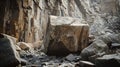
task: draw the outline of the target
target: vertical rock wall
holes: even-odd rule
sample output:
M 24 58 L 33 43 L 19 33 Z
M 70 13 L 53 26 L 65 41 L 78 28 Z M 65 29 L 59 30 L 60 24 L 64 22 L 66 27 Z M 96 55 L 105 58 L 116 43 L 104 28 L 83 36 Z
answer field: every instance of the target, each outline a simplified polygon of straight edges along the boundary
M 117 22 L 115 21 L 112 25 L 112 20 L 110 19 L 112 18 L 114 22 L 114 18 L 117 16 L 118 19 L 119 11 L 119 0 L 0 0 L 0 14 L 1 12 L 0 21 L 0 31 L 1 33 L 5 33 L 15 37 L 19 40 L 18 41 L 32 42 L 37 41 L 41 39 L 43 39 L 47 36 L 45 36 L 48 23 L 48 19 L 49 15 L 64 16 L 69 16 L 78 18 L 82 20 L 86 20 L 91 26 L 91 32 L 89 33 L 95 34 L 97 31 L 97 36 L 100 32 L 99 31 L 103 28 L 110 25 L 111 26 L 115 23 Z M 109 25 L 107 22 L 107 21 L 111 23 Z M 104 26 L 99 26 L 100 24 Z M 118 21 L 117 24 L 118 22 L 117 26 L 119 23 Z M 111 18 L 110 17 L 111 15 Z
M 63 16 L 70 16 L 75 17 L 82 18 L 80 11 L 79 11 L 77 6 L 76 6 L 74 1 L 72 0 L 64 0 L 66 1 L 62 0 L 10 0 L 12 1 L 8 0 L 1 0 L 0 3 L 1 7 L 0 5 L 0 14 L 1 12 L 0 20 L 1 24 L 0 25 L 0 31 L 1 33 L 5 33 L 15 37 L 18 38 L 18 41 L 32 42 L 37 41 L 44 38 L 44 35 L 46 31 L 46 29 L 48 22 L 48 15 L 52 15 Z

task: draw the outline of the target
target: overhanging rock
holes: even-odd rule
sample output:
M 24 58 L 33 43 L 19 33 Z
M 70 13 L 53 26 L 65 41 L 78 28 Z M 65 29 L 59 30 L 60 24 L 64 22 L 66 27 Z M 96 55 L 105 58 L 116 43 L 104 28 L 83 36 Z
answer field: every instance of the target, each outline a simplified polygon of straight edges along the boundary
M 89 25 L 86 23 L 82 21 L 77 18 L 66 17 L 50 16 L 50 22 L 49 33 L 46 34 L 50 36 L 48 37 L 47 37 L 49 42 L 47 48 L 47 53 L 50 55 L 62 55 L 76 52 L 80 52 L 81 50 L 87 46 L 88 42 Z

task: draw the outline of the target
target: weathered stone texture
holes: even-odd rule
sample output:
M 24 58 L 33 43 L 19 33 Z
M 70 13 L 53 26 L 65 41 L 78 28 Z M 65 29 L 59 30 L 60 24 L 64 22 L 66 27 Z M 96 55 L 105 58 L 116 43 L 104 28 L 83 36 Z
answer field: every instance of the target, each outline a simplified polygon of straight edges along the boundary
M 0 34 L 0 66 L 3 67 L 14 67 L 18 66 L 21 62 L 20 56 L 19 55 L 17 51 L 16 50 L 15 43 L 16 42 L 11 39 L 14 38 L 7 35 Z
M 119 21 L 120 11 L 120 4 L 119 6 L 120 1 L 118 0 L 0 0 L 0 14 L 1 12 L 0 21 L 0 33 L 5 33 L 10 35 L 16 37 L 18 41 L 27 42 L 33 42 L 31 43 L 41 40 L 43 40 L 44 45 L 48 36 L 47 37 L 49 22 L 49 18 L 47 18 L 51 15 L 60 16 L 68 16 L 76 18 L 78 18 L 81 20 L 85 20 L 90 26 L 90 34 L 95 35 L 95 37 L 102 36 L 100 35 L 105 35 L 106 33 L 117 34 L 120 32 L 120 25 Z M 59 22 L 56 23 L 59 24 Z M 118 37 L 117 40 L 119 40 Z
M 89 21 L 89 23 L 91 22 L 93 23 L 96 18 L 96 15 L 107 13 L 111 14 L 109 15 L 114 15 L 119 14 L 119 0 L 85 0 L 87 1 L 81 0 L 47 0 L 14 0 L 8 1 L 10 0 L 1 0 L 0 5 L 1 5 L 0 9 L 1 17 L 0 15 L 1 26 L 0 30 L 1 32 L 9 34 L 18 38 L 18 40 L 23 41 L 30 42 L 35 41 L 40 39 L 44 36 L 46 28 L 48 21 L 47 19 L 50 13 L 52 15 L 63 16 L 67 16 L 76 17 L 81 19 L 85 19 Z M 26 37 L 30 37 L 29 39 Z M 93 18 L 93 22 L 92 20 Z M 15 32 L 17 33 L 14 33 Z M 23 38 L 24 37 L 26 38 Z
M 81 17 L 79 14 L 80 14 L 79 10 L 76 9 L 79 7 L 76 7 L 75 2 L 71 0 L 10 0 L 12 1 L 8 0 L 1 0 L 0 3 L 1 7 L 0 8 L 0 14 L 1 12 L 0 21 L 1 21 L 0 28 L 1 26 L 0 31 L 1 33 L 5 33 L 13 36 L 17 38 L 19 42 L 20 41 L 31 42 L 37 41 L 41 39 L 45 38 L 46 30 L 48 22 L 48 17 L 51 13 L 51 15 L 64 16 Z
M 89 31 L 89 25 L 87 23 L 83 22 L 76 18 L 66 17 L 60 17 L 54 16 L 50 16 L 50 31 L 49 29 L 50 34 L 50 38 L 48 37 L 50 41 L 48 45 L 48 49 L 47 52 L 51 54 L 53 53 L 54 54 L 59 53 L 60 55 L 60 51 L 62 53 L 67 53 L 65 54 L 72 52 L 76 52 L 80 51 L 85 48 L 88 44 L 88 39 L 89 33 L 88 35 Z

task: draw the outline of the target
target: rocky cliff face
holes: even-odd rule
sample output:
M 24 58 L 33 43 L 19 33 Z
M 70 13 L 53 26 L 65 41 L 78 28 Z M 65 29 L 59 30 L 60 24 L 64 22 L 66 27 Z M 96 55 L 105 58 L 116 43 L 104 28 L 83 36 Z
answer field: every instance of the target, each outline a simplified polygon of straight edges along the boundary
M 74 1 L 70 0 L 72 1 L 52 0 L 13 0 L 11 1 L 7 0 L 3 0 L 0 5 L 1 5 L 0 9 L 1 15 L 2 13 L 0 20 L 1 20 L 1 24 L 0 25 L 1 25 L 0 32 L 4 33 L 17 37 L 19 41 L 32 42 L 39 40 L 44 38 L 44 34 L 45 34 L 48 22 L 48 17 L 50 14 L 53 15 L 62 16 L 66 16 L 81 17 L 79 13 L 81 12 L 77 9 L 77 6 L 75 6 Z
M 0 14 L 1 12 L 0 20 L 1 24 L 0 25 L 0 31 L 1 33 L 5 33 L 13 36 L 17 38 L 19 42 L 20 41 L 31 42 L 38 41 L 38 40 L 46 38 L 46 30 L 49 22 L 48 19 L 49 15 L 64 16 L 69 16 L 78 18 L 82 20 L 86 20 L 91 26 L 90 30 L 90 34 L 96 35 L 96 36 L 105 34 L 107 30 L 108 31 L 115 30 L 111 32 L 113 33 L 119 33 L 119 26 L 120 24 L 118 18 L 119 20 L 119 0 L 10 0 L 1 0 L 0 3 Z
M 84 58 L 95 63 L 95 65 L 99 65 L 96 67 L 113 67 L 113 66 L 118 64 L 118 67 L 120 66 L 120 63 L 118 62 L 120 59 L 119 53 L 120 53 L 120 24 L 120 0 L 0 0 L 0 33 L 4 33 L 17 38 L 17 41 L 23 41 L 17 43 L 16 47 L 20 47 L 18 48 L 20 49 L 14 48 L 20 52 L 20 56 L 23 58 L 27 59 L 30 64 L 45 65 L 50 65 L 55 63 L 55 67 L 60 65 L 60 66 L 64 67 L 67 61 L 68 62 L 70 63 L 70 66 L 75 67 L 75 66 L 72 66 L 71 62 L 75 65 L 76 65 L 76 62 L 79 62 L 77 65 L 81 67 L 81 65 L 83 66 L 88 64 L 94 66 L 94 64 L 89 64 L 88 62 L 80 62 L 81 58 L 84 59 Z M 38 53 L 42 50 L 42 48 L 46 51 L 50 51 L 54 53 L 57 49 L 58 51 L 58 52 L 55 53 L 61 54 L 60 55 L 64 53 L 65 53 L 63 47 L 68 47 L 66 48 L 70 50 L 65 50 L 69 53 L 80 51 L 79 54 L 81 51 L 81 55 L 78 56 L 70 54 L 65 58 L 60 58 L 56 59 L 55 57 L 48 56 L 42 52 Z M 51 22 L 50 15 L 53 15 L 58 18 L 54 20 L 55 25 L 52 25 Z M 87 28 L 83 27 L 84 25 L 81 26 L 81 21 L 87 22 Z M 88 30 L 89 28 L 89 38 L 90 42 L 89 44 L 90 46 L 88 46 Z M 42 46 L 41 50 L 36 49 L 34 52 L 34 48 L 37 48 L 41 47 Z M 2 48 L 6 50 L 6 46 L 5 48 L 3 43 L 1 47 Z M 50 29 L 50 23 L 53 29 L 52 32 Z M 4 53 L 0 56 L 5 56 L 3 55 L 9 56 Z M 72 19 L 76 19 L 81 20 L 77 21 Z M 60 28 L 59 25 L 56 24 L 61 24 Z M 0 50 L 2 53 L 3 51 L 4 50 Z M 1 59 L 1 64 L 3 63 Z M 72 25 L 71 24 L 76 26 L 70 26 Z M 42 42 L 44 45 L 41 45 Z M 101 63 L 101 62 L 105 62 L 106 63 Z M 80 26 L 78 25 L 80 22 Z M 61 53 L 59 51 L 63 51 Z M 77 22 L 78 24 L 75 25 Z M 53 33 L 48 32 L 50 31 Z M 89 47 L 85 48 L 87 46 Z M 105 58 L 108 57 L 108 59 Z M 23 43 L 26 42 L 28 43 Z M 50 45 L 47 44 L 49 43 Z M 22 60 L 21 63 L 22 65 Z M 68 66 L 69 67 L 69 63 Z

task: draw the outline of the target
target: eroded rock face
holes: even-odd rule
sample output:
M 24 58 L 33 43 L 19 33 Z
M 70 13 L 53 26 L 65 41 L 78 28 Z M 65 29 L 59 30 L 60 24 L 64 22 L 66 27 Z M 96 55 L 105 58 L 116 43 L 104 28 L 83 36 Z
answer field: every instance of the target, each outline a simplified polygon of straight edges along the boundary
M 88 37 L 89 27 L 87 23 L 83 22 L 78 19 L 76 19 L 68 17 L 61 17 L 51 16 L 50 19 L 50 31 L 49 29 L 50 35 L 50 39 L 49 39 L 50 41 L 48 45 L 48 51 L 47 49 L 48 54 L 61 54 L 65 53 L 66 54 L 72 52 L 76 52 L 80 51 L 79 52 L 83 49 L 88 45 Z
M 5 33 L 10 35 L 16 37 L 18 41 L 33 42 L 37 41 L 41 39 L 44 39 L 46 34 L 46 30 L 48 23 L 48 19 L 49 15 L 65 16 L 69 16 L 81 18 L 82 16 L 79 10 L 78 9 L 77 5 L 75 5 L 75 2 L 71 0 L 59 0 L 61 1 L 57 0 L 16 0 L 18 1 L 14 0 L 10 0 L 12 1 L 6 0 L 1 0 L 0 3 L 0 12 L 2 15 L 0 17 L 0 23 L 1 21 L 0 28 L 1 26 L 0 31 L 1 33 Z
M 0 17 L 0 23 L 1 21 L 0 28 L 0 32 L 8 34 L 13 36 L 17 38 L 18 41 L 33 42 L 37 41 L 41 39 L 45 40 L 47 38 L 46 33 L 47 35 L 47 27 L 49 24 L 48 18 L 49 20 L 49 15 L 63 16 L 68 16 L 78 18 L 81 20 L 86 20 L 90 26 L 90 34 L 92 34 L 96 36 L 97 37 L 103 35 L 107 32 L 111 32 L 119 33 L 119 25 L 120 25 L 118 20 L 119 19 L 119 6 L 120 1 L 118 0 L 16 0 L 10 0 L 12 1 L 6 0 L 1 0 L 0 3 L 0 13 L 2 14 Z
M 80 46 L 75 43 L 82 43 L 80 42 L 76 42 L 82 39 L 84 37 L 79 37 L 81 28 L 79 27 L 73 26 L 72 27 L 70 23 L 73 21 L 73 22 L 77 22 L 71 19 L 66 19 L 65 22 L 67 21 L 68 23 L 61 22 L 63 23 L 62 27 L 56 24 L 62 24 L 59 22 L 64 21 L 58 17 L 55 21 L 55 25 L 51 25 L 56 29 L 53 29 L 53 30 L 54 33 L 50 34 L 49 35 L 51 35 L 51 41 L 49 42 L 50 38 L 49 38 L 48 33 L 50 28 L 49 27 L 49 15 L 64 16 L 68 16 L 76 18 L 79 18 L 80 21 L 84 20 L 88 21 L 87 22 L 90 26 L 90 35 L 91 33 L 94 37 L 95 35 L 95 39 L 101 39 L 98 41 L 93 42 L 94 40 L 90 39 L 92 40 L 93 43 L 89 42 L 92 44 L 89 47 L 84 49 L 83 51 L 86 55 L 84 56 L 87 57 L 88 57 L 92 55 L 95 61 L 96 57 L 93 56 L 95 55 L 98 54 L 100 54 L 100 56 L 105 54 L 103 50 L 107 47 L 105 45 L 109 42 L 120 43 L 120 33 L 119 35 L 120 29 L 119 15 L 120 13 L 120 0 L 0 0 L 0 14 L 1 12 L 0 19 L 0 32 L 8 34 L 16 37 L 18 41 L 24 41 L 28 43 L 29 42 L 36 44 L 37 43 L 33 43 L 36 42 L 42 39 L 43 39 L 44 46 L 43 49 L 47 50 L 48 47 L 49 47 L 49 50 L 54 47 L 56 50 L 61 51 L 63 52 L 58 54 L 67 53 L 68 53 L 76 51 L 80 51 L 87 45 L 81 46 Z M 51 46 L 49 46 L 48 45 L 48 43 L 56 43 L 58 44 L 51 44 Z M 35 48 L 37 48 L 41 45 L 35 45 L 34 44 Z M 36 63 L 37 63 L 37 61 L 33 59 Z M 60 20 L 61 21 L 57 21 L 56 23 L 56 20 Z M 78 31 L 74 33 L 73 32 L 75 31 Z M 60 35 L 59 37 L 56 35 Z M 61 44 L 63 45 L 65 46 L 61 46 Z M 54 31 L 58 31 L 56 32 L 54 32 Z M 48 41 L 45 40 L 48 39 Z M 65 64 L 62 65 L 65 66 Z M 67 48 L 62 48 L 65 47 Z M 85 53 L 84 50 L 86 51 Z M 69 47 L 68 45 L 69 43 Z

